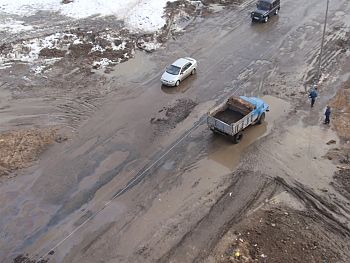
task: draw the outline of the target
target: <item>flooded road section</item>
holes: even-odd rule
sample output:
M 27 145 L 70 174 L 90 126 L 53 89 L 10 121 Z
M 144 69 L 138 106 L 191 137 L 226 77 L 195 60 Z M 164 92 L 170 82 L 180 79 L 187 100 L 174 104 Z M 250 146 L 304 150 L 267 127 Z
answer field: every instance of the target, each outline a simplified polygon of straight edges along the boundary
M 19 254 L 28 254 L 35 259 L 48 256 L 51 262 L 142 262 L 168 261 L 163 257 L 174 258 L 174 262 L 186 262 L 182 255 L 196 255 L 216 227 L 208 228 L 208 235 L 199 236 L 197 245 L 187 246 L 186 236 L 210 210 L 229 185 L 233 187 L 228 193 L 234 193 L 237 198 L 230 213 L 238 213 L 251 202 L 265 196 L 258 194 L 266 187 L 270 187 L 264 178 L 252 176 L 232 176 L 243 156 L 251 151 L 261 152 L 256 143 L 274 137 L 288 117 L 292 106 L 288 102 L 266 94 L 279 95 L 284 98 L 293 93 L 296 99 L 304 88 L 303 83 L 308 77 L 305 70 L 312 68 L 322 21 L 323 7 L 317 0 L 307 1 L 285 1 L 280 17 L 275 17 L 267 24 L 251 24 L 247 12 L 253 7 L 253 3 L 234 10 L 223 10 L 221 14 L 205 21 L 198 22 L 189 28 L 189 32 L 169 41 L 165 48 L 155 53 L 150 57 L 139 53 L 137 58 L 118 66 L 110 75 L 96 71 L 96 76 L 105 76 L 104 88 L 113 90 L 101 103 L 100 108 L 81 124 L 70 141 L 50 148 L 37 165 L 25 170 L 25 174 L 4 182 L 0 186 L 1 199 L 7 202 L 0 204 L 0 226 L 3 230 L 0 243 L 0 258 L 9 261 Z M 208 110 L 231 94 L 261 96 L 270 104 L 271 108 L 263 125 L 251 127 L 246 130 L 241 144 L 233 145 L 223 137 L 213 135 L 205 125 L 205 115 Z M 200 64 L 196 77 L 185 80 L 179 88 L 162 87 L 159 81 L 160 75 L 166 64 L 180 56 L 194 56 Z M 347 1 L 334 1 L 332 12 L 339 9 L 350 10 Z M 260 169 L 259 161 L 247 162 L 251 169 Z M 294 146 L 293 139 L 287 139 L 282 145 Z M 296 127 L 288 132 L 295 135 L 300 131 Z M 290 69 L 291 58 L 298 67 Z M 276 160 L 284 148 L 275 151 Z M 342 15 L 333 24 L 342 23 Z M 15 105 L 7 111 L 16 112 Z M 229 213 L 222 220 L 229 220 Z M 112 89 L 112 85 L 118 85 L 118 89 Z M 271 184 L 271 193 L 275 190 Z M 332 137 L 326 133 L 325 138 Z

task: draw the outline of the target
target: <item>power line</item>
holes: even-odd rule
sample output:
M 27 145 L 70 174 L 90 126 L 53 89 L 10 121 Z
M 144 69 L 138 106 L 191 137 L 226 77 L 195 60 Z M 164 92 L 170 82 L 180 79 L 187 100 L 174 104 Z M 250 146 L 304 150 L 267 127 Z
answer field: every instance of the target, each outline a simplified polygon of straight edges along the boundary
M 323 33 L 322 38 L 320 52 L 319 58 L 319 62 L 317 74 L 317 81 L 320 81 L 321 75 L 322 74 L 321 71 L 322 58 L 323 54 L 324 44 L 326 30 L 328 17 L 329 4 L 329 0 L 327 0 L 326 9 L 324 25 Z

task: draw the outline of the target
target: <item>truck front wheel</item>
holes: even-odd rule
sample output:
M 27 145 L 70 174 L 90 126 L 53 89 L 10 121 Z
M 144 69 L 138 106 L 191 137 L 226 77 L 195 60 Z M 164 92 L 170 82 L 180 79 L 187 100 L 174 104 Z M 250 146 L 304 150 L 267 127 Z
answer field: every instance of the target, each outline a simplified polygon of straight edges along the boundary
M 265 113 L 262 113 L 259 118 L 257 122 L 258 125 L 262 124 L 264 122 L 265 118 Z
M 238 132 L 238 133 L 234 135 L 232 139 L 233 141 L 233 143 L 237 144 L 241 141 L 243 137 L 243 133 L 242 132 Z

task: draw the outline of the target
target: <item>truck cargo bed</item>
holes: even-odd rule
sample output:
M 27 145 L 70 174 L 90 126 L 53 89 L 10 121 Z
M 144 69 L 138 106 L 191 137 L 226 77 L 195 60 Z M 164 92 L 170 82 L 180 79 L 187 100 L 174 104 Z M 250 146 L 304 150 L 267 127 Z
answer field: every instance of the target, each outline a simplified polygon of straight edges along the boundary
M 231 136 L 234 140 L 235 143 L 238 143 L 242 136 L 240 132 L 244 130 L 248 126 L 261 123 L 265 115 L 265 112 L 268 111 L 269 107 L 264 101 L 260 99 L 255 97 L 235 96 L 231 96 L 229 99 L 214 108 L 208 112 L 207 119 L 207 123 L 210 129 L 215 133 L 219 133 L 225 135 Z
M 244 117 L 245 115 L 235 110 L 231 109 L 228 107 L 226 110 L 216 113 L 213 117 L 220 120 L 221 121 L 228 124 L 232 124 L 238 121 Z

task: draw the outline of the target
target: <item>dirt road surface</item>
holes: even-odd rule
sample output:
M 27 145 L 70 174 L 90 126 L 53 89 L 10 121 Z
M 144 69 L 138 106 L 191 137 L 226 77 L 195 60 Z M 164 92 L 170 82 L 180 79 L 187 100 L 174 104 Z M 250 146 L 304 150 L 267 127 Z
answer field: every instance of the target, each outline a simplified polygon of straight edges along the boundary
M 332 127 L 322 125 L 323 110 L 340 87 L 345 90 L 350 74 L 349 53 L 350 2 L 346 0 L 332 0 L 322 66 L 324 73 L 315 108 L 311 109 L 306 94 L 315 74 L 325 8 L 323 1 L 284 0 L 279 16 L 274 17 L 266 24 L 251 24 L 249 13 L 254 7 L 254 1 L 248 1 L 221 10 L 206 17 L 197 17 L 182 34 L 176 34 L 159 50 L 151 54 L 136 51 L 134 58 L 113 68 L 106 73 L 103 69 L 91 69 L 90 61 L 63 60 L 39 75 L 30 74 L 29 65 L 20 63 L 2 69 L 0 111 L 2 131 L 7 131 L 36 126 L 61 127 L 60 131 L 67 140 L 48 148 L 31 167 L 16 171 L 16 176 L 2 176 L 0 186 L 0 249 L 1 262 L 39 262 L 40 258 L 53 262 L 320 262 L 349 262 L 350 212 L 348 165 L 346 158 L 348 138 Z M 208 110 L 232 94 L 262 97 L 271 105 L 264 124 L 246 129 L 241 144 L 233 145 L 225 138 L 213 135 L 206 126 L 205 115 Z M 198 59 L 199 67 L 195 76 L 186 80 L 177 88 L 162 87 L 159 81 L 160 75 L 166 64 L 181 56 L 190 56 Z M 58 24 L 45 29 L 53 32 L 65 28 L 66 24 Z M 334 117 L 342 118 L 342 103 L 334 113 Z M 109 20 L 97 25 L 102 27 L 112 24 Z

